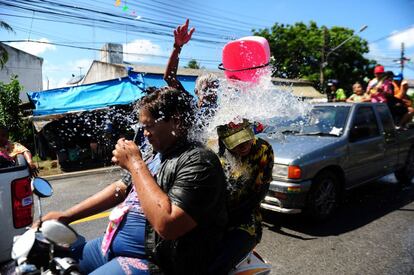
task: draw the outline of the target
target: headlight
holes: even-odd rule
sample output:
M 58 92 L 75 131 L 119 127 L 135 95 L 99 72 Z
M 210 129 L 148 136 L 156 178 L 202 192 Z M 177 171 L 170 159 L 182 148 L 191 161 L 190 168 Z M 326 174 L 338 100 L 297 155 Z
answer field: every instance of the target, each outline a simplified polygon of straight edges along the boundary
M 301 169 L 299 166 L 291 165 L 290 166 L 286 165 L 279 164 L 275 164 L 273 167 L 273 177 L 280 177 L 292 179 L 300 179 L 301 177 Z
M 287 165 L 275 164 L 274 163 L 272 174 L 273 172 L 273 176 L 278 177 L 287 177 L 288 175 L 288 167 Z

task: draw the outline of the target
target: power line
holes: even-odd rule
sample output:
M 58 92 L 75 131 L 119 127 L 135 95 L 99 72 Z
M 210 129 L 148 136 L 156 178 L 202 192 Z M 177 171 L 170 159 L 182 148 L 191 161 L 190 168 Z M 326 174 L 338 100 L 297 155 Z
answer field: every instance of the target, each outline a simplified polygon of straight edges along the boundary
M 0 41 L 2 43 L 25 43 L 29 42 L 34 43 L 45 44 L 59 46 L 73 48 L 87 50 L 97 51 L 101 51 L 101 49 L 89 47 L 82 46 L 66 45 L 68 44 L 57 43 L 44 41 L 28 40 L 7 40 L 3 41 Z M 169 58 L 169 56 L 165 55 L 148 54 L 140 53 L 135 53 L 120 51 L 106 50 L 111 53 L 116 53 L 128 55 L 139 56 L 156 57 Z M 214 62 L 218 63 L 221 62 L 216 60 L 202 59 L 197 59 L 198 61 L 203 62 Z M 189 60 L 193 59 L 194 58 L 188 57 L 181 57 L 179 58 Z
M 48 15 L 50 17 L 59 16 L 58 22 L 62 22 L 62 17 L 72 18 L 73 19 L 82 20 L 82 24 L 90 26 L 93 24 L 85 22 L 100 22 L 99 27 L 110 25 L 111 26 L 127 25 L 137 31 L 142 32 L 151 33 L 157 35 L 172 36 L 171 29 L 176 27 L 172 25 L 161 23 L 157 20 L 157 21 L 150 19 L 143 18 L 139 20 L 142 23 L 146 23 L 160 28 L 159 30 L 142 27 L 136 25 L 137 21 L 132 18 L 125 16 L 121 16 L 108 12 L 95 10 L 48 1 L 43 1 L 55 7 L 47 7 L 47 9 L 39 3 L 34 3 L 37 1 L 17 1 L 13 2 L 13 3 L 2 1 L 4 5 L 11 7 Z M 196 41 L 218 43 L 222 43 L 228 41 L 227 37 L 220 35 L 215 32 L 203 31 L 198 31 L 199 34 L 203 35 L 208 39 L 196 38 L 192 40 Z M 100 17 L 91 19 L 91 15 L 96 15 Z M 81 22 L 66 22 L 69 23 L 74 23 L 78 24 Z M 168 28 L 168 32 L 161 30 Z M 29 6 L 27 2 L 32 3 Z M 219 40 L 210 40 L 213 38 Z M 134 25 L 130 24 L 134 21 Z M 169 14 L 173 15 L 175 14 L 171 13 Z
M 414 28 L 414 25 L 410 25 L 412 26 L 409 26 L 401 30 L 382 37 L 369 42 L 370 43 L 375 43 L 383 40 L 393 36 L 397 35 L 406 31 L 412 28 Z

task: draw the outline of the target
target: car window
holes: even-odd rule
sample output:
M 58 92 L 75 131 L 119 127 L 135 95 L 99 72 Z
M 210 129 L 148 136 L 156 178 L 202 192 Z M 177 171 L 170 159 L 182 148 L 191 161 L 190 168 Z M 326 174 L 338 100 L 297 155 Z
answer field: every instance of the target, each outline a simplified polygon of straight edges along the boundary
M 284 118 L 275 118 L 269 121 L 264 132 L 267 133 L 281 132 L 285 134 L 310 135 L 324 135 L 341 136 L 347 120 L 350 108 L 349 106 L 314 106 L 310 112 L 304 116 L 299 117 L 292 120 L 288 120 Z
M 373 109 L 368 106 L 366 107 L 361 107 L 357 110 L 351 130 L 351 137 L 353 141 L 371 138 L 379 135 L 379 130 L 376 118 Z
M 387 134 L 392 132 L 395 131 L 395 128 L 392 117 L 391 116 L 389 110 L 388 112 L 388 107 L 384 105 L 379 105 L 381 106 L 376 106 L 376 109 L 380 117 L 382 124 L 383 124 L 384 132 Z

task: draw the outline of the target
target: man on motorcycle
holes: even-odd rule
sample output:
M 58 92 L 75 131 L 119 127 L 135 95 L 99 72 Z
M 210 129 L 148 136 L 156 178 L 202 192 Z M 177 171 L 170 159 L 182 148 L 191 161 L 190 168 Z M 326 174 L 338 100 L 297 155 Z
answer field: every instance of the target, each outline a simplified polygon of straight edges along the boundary
M 187 135 L 192 123 L 193 111 L 192 99 L 189 94 L 170 88 L 157 90 L 146 96 L 139 103 L 139 119 L 145 134 L 156 153 L 146 158 L 142 157 L 139 149 L 134 142 L 123 139 L 119 140 L 113 153 L 113 161 L 129 172 L 131 181 L 127 177 L 107 187 L 100 192 L 64 212 L 50 212 L 43 219 L 57 219 L 66 223 L 95 214 L 115 206 L 110 216 L 110 221 L 105 236 L 91 241 L 85 245 L 76 248 L 81 269 L 85 273 L 101 274 L 105 273 L 116 274 L 122 273 L 133 274 L 163 273 L 168 274 L 205 274 L 222 237 L 227 220 L 227 214 L 225 204 L 225 183 L 223 170 L 217 157 L 214 153 L 203 146 L 189 141 Z

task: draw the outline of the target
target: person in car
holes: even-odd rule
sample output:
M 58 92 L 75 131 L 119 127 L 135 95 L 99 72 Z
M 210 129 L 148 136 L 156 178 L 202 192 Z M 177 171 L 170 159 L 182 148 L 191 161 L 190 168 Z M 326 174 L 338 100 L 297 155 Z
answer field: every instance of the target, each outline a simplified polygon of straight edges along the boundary
M 264 140 L 254 136 L 253 130 L 251 125 L 245 118 L 239 123 L 232 122 L 218 127 L 217 132 L 219 139 L 219 155 L 227 177 L 227 205 L 229 213 L 229 221 L 226 233 L 219 253 L 212 265 L 210 269 L 211 274 L 226 274 L 233 268 L 260 242 L 262 234 L 262 227 L 261 223 L 262 219 L 260 212 L 260 204 L 267 192 L 272 178 L 272 172 L 274 160 L 273 150 L 270 144 Z
M 361 83 L 357 81 L 357 82 L 354 83 L 352 87 L 353 87 L 353 94 L 345 101 L 348 102 L 370 102 L 370 98 L 369 95 L 365 94 L 365 92 L 363 88 Z
M 4 167 L 11 166 L 15 165 L 16 155 L 23 154 L 32 175 L 36 176 L 38 171 L 36 166 L 32 159 L 32 156 L 29 149 L 19 143 L 15 142 L 11 142 L 9 139 L 9 131 L 7 127 L 3 125 L 0 125 L 0 165 Z
M 405 81 L 403 75 L 404 74 L 400 73 L 396 75 L 393 75 L 393 79 L 392 83 L 394 88 L 394 97 L 402 101 L 402 102 L 407 109 L 407 111 L 401 119 L 399 124 L 404 127 L 407 123 L 411 121 L 414 115 L 413 101 L 411 100 L 407 94 L 408 88 L 408 83 L 406 79 Z
M 63 212 L 50 212 L 43 219 L 57 219 L 66 223 L 95 214 L 115 206 L 110 215 L 110 222 L 104 236 L 88 242 L 83 246 L 76 247 L 75 252 L 83 273 L 104 274 L 205 274 L 223 235 L 227 221 L 227 211 L 225 205 L 225 177 L 219 160 L 215 153 L 200 144 L 188 141 L 188 131 L 191 127 L 194 110 L 191 95 L 172 88 L 156 89 L 139 101 L 139 120 L 144 130 L 144 134 L 155 151 L 147 157 L 142 156 L 138 147 L 133 141 L 119 139 L 114 150 L 112 160 L 130 173 L 130 174 L 77 205 Z
M 371 102 L 378 103 L 386 103 L 388 98 L 391 98 L 393 95 L 393 90 L 391 81 L 390 81 L 385 73 L 384 68 L 382 65 L 378 65 L 374 68 L 374 72 L 375 78 L 371 80 L 370 80 L 367 86 L 367 93 L 370 97 L 371 98 Z
M 339 102 L 345 101 L 347 97 L 345 91 L 341 88 L 338 87 L 339 82 L 335 79 L 330 79 L 327 84 L 329 88 L 328 95 L 328 101 Z

